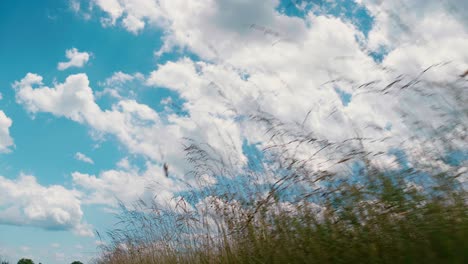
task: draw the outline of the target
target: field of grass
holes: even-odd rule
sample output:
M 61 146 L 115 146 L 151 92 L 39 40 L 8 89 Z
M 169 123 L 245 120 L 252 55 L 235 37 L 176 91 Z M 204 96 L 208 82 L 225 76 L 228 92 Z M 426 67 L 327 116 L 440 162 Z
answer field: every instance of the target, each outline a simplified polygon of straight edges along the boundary
M 468 218 L 466 204 L 466 192 L 458 188 L 445 175 L 437 175 L 440 184 L 429 193 L 415 189 L 382 175 L 371 175 L 375 177 L 366 186 L 341 185 L 336 192 L 325 195 L 322 209 L 314 203 L 302 202 L 286 208 L 278 201 L 272 200 L 257 210 L 240 209 L 232 206 L 221 205 L 220 200 L 213 200 L 205 206 L 214 208 L 214 214 L 194 215 L 188 214 L 164 215 L 171 221 L 163 220 L 160 215 L 148 213 L 143 216 L 131 211 L 126 211 L 126 229 L 115 233 L 120 235 L 115 244 L 103 257 L 100 263 L 466 263 L 468 256 Z
M 152 201 L 141 200 L 132 205 L 121 205 L 120 224 L 107 234 L 111 242 L 102 248 L 102 255 L 95 263 L 102 264 L 211 263 L 468 263 L 468 220 L 466 179 L 466 168 L 463 163 L 440 166 L 434 163 L 413 162 L 412 166 L 398 166 L 389 169 L 376 166 L 371 159 L 382 154 L 369 148 L 371 140 L 357 136 L 341 142 L 333 142 L 302 131 L 300 124 L 285 124 L 264 113 L 251 115 L 252 122 L 262 123 L 272 140 L 263 149 L 263 157 L 239 171 L 232 164 L 218 157 L 204 144 L 188 140 L 185 148 L 187 159 L 194 167 L 189 176 L 197 180 L 197 184 L 187 187 L 189 191 L 162 205 Z M 435 129 L 420 120 L 411 129 L 427 129 L 421 132 L 423 140 L 418 148 L 434 156 L 436 161 L 446 158 L 443 154 L 462 146 L 466 139 L 465 133 L 453 133 L 465 128 L 467 113 L 463 102 L 453 114 L 453 122 Z M 314 168 L 318 153 L 327 159 L 324 163 L 331 164 L 328 170 Z M 309 157 L 299 157 L 298 150 L 313 154 Z

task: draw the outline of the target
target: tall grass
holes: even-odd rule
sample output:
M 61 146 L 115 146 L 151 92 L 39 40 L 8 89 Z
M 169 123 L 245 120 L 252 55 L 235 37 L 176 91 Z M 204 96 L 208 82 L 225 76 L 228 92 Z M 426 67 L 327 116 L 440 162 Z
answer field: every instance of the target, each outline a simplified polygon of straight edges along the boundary
M 250 116 L 250 121 L 262 124 L 271 140 L 263 151 L 265 156 L 239 171 L 231 163 L 220 157 L 206 144 L 187 140 L 185 147 L 187 159 L 194 166 L 191 175 L 198 183 L 188 187 L 186 192 L 164 205 L 141 200 L 130 206 L 121 204 L 120 226 L 108 233 L 111 243 L 103 248 L 103 254 L 97 262 L 102 264 L 139 263 L 368 263 L 466 263 L 468 259 L 468 226 L 467 193 L 462 178 L 467 176 L 462 164 L 447 166 L 423 163 L 406 168 L 384 169 L 375 165 L 371 159 L 382 154 L 367 147 L 377 139 L 368 139 L 358 136 L 337 143 L 303 130 L 303 124 L 287 124 L 266 113 L 258 112 Z M 427 128 L 420 146 L 438 160 L 444 159 L 446 151 L 457 149 L 457 144 L 466 140 L 466 133 L 456 134 L 454 130 L 466 130 L 467 112 L 463 95 L 458 95 L 460 105 L 450 122 L 439 128 L 434 128 L 417 119 L 418 128 Z M 347 164 L 358 164 L 357 169 L 345 170 Z M 306 157 L 297 154 L 300 149 L 311 154 Z M 329 164 L 328 168 L 313 166 L 320 162 Z M 440 84 L 443 89 L 453 87 L 447 84 Z M 387 86 L 382 93 L 392 90 Z

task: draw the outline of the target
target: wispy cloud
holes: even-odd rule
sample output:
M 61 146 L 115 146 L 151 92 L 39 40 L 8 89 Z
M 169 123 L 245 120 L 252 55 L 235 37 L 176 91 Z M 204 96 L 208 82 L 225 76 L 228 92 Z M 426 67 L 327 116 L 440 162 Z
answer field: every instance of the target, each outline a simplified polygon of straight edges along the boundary
M 91 158 L 80 152 L 77 152 L 75 155 L 75 159 L 86 163 L 93 164 L 94 164 L 94 162 Z
M 52 243 L 51 246 L 53 248 L 59 248 L 60 246 L 60 244 L 58 243 Z

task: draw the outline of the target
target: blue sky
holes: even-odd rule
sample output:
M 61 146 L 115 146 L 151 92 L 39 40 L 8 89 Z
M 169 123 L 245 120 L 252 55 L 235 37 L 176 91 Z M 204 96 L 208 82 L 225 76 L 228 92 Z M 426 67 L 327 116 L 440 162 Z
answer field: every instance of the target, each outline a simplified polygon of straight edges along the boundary
M 61 184 L 67 186 L 71 185 L 69 171 L 75 169 L 94 171 L 112 166 L 118 158 L 124 154 L 116 145 L 109 142 L 103 143 L 99 149 L 94 149 L 95 142 L 89 138 L 87 128 L 65 120 L 52 118 L 46 115 L 39 115 L 33 120 L 15 101 L 15 96 L 11 84 L 28 72 L 37 72 L 43 75 L 46 80 L 61 79 L 66 73 L 56 71 L 57 61 L 63 59 L 65 49 L 72 47 L 94 48 L 101 47 L 99 51 L 103 64 L 97 66 L 97 61 L 91 67 L 96 80 L 102 78 L 119 62 L 115 59 L 111 64 L 108 60 L 113 54 L 101 44 L 87 42 L 90 36 L 119 39 L 119 35 L 105 31 L 100 31 L 101 27 L 93 27 L 82 21 L 69 10 L 68 2 L 62 1 L 17 1 L 13 2 L 2 1 L 1 6 L 0 30 L 2 37 L 0 52 L 3 59 L 0 82 L 3 98 L 0 102 L 1 107 L 14 121 L 11 131 L 15 141 L 13 153 L 1 156 L 0 174 L 10 178 L 16 178 L 21 172 L 36 175 L 39 183 L 45 185 Z M 25 254 L 34 256 L 45 263 L 54 261 L 52 252 L 60 254 L 95 252 L 94 239 L 75 237 L 67 231 L 49 231 L 32 227 L 0 225 L 0 247 L 5 249 L 8 256 L 15 257 Z M 74 160 L 74 154 L 78 151 L 92 153 L 99 168 Z M 99 223 L 100 217 L 94 217 L 86 212 L 97 211 L 91 207 L 84 213 L 90 218 Z M 74 32 L 73 36 L 63 34 L 70 31 Z M 127 64 L 121 62 L 120 66 L 127 68 Z M 21 253 L 21 247 L 30 248 Z M 51 244 L 61 244 L 57 249 Z M 148 65 L 152 65 L 153 61 L 148 61 Z
M 153 53 L 161 44 L 161 32 L 147 30 L 137 37 L 120 28 L 104 29 L 96 19 L 85 21 L 72 11 L 68 1 L 22 1 L 1 1 L 0 6 L 0 31 L 3 37 L 0 43 L 0 56 L 4 62 L 1 67 L 0 90 L 3 98 L 0 102 L 0 108 L 15 122 L 10 131 L 15 143 L 12 152 L 0 156 L 0 175 L 10 178 L 15 178 L 22 173 L 35 175 L 39 183 L 46 186 L 55 185 L 72 186 L 70 172 L 77 170 L 92 173 L 97 173 L 102 170 L 113 168 L 120 159 L 126 156 L 127 152 L 110 137 L 100 143 L 90 138 L 88 128 L 62 118 L 56 118 L 46 114 L 38 114 L 34 119 L 15 102 L 15 93 L 11 86 L 14 81 L 22 78 L 28 72 L 34 72 L 42 75 L 45 82 L 62 81 L 69 74 L 86 71 L 94 88 L 115 71 L 136 72 L 147 72 L 155 67 L 156 63 Z M 0 225 L 0 248 L 4 249 L 0 255 L 11 256 L 11 260 L 22 255 L 35 256 L 34 260 L 46 263 L 63 263 L 54 259 L 56 254 L 70 256 L 77 253 L 82 254 L 86 260 L 97 251 L 95 242 L 97 238 L 83 238 L 73 235 L 68 230 L 60 231 L 43 230 L 35 227 Z M 65 60 L 65 50 L 75 47 L 96 54 L 85 69 L 71 69 L 63 72 L 57 71 L 57 62 Z M 86 221 L 92 223 L 95 228 L 105 231 L 113 222 L 112 216 L 93 206 L 83 206 Z M 149 103 L 158 101 L 161 96 L 156 92 L 140 89 L 138 96 L 141 101 Z M 86 153 L 94 160 L 94 165 L 78 161 L 74 157 L 76 152 Z M 30 249 L 22 251 L 22 246 Z M 61 245 L 55 248 L 53 244 Z
M 371 147 L 375 151 L 387 151 L 402 140 L 400 136 L 418 132 L 404 124 L 393 110 L 397 107 L 412 109 L 410 103 L 418 100 L 417 96 L 378 98 L 371 94 L 362 95 L 356 84 L 378 79 L 383 83 L 399 75 L 381 68 L 395 68 L 411 75 L 429 64 L 450 60 L 455 62 L 430 76 L 436 79 L 451 71 L 463 71 L 468 59 L 466 48 L 466 21 L 451 9 L 434 1 L 417 1 L 406 10 L 396 1 L 380 4 L 370 0 L 304 1 L 213 1 L 163 1 L 159 4 L 152 0 L 49 0 L 39 1 L 18 0 L 0 2 L 0 153 L 0 194 L 0 255 L 12 261 L 24 256 L 32 257 L 37 263 L 66 263 L 76 259 L 86 261 L 97 255 L 99 241 L 93 230 L 103 233 L 115 224 L 116 198 L 129 203 L 149 193 L 167 199 L 184 192 L 181 180 L 190 181 L 185 174 L 189 168 L 180 149 L 184 137 L 211 144 L 214 149 L 236 160 L 241 168 L 258 155 L 267 138 L 256 124 L 241 119 L 259 108 L 281 119 L 301 123 L 310 112 L 310 120 L 302 126 L 332 140 L 342 140 L 348 136 L 346 128 L 362 127 L 362 134 L 374 137 L 393 137 L 391 142 Z M 409 33 L 396 29 L 390 13 L 399 13 L 398 22 L 413 23 L 414 29 Z M 390 151 L 387 157 L 374 162 L 383 166 L 395 166 Z M 171 178 L 163 177 L 161 165 L 171 163 Z M 428 16 L 447 18 L 445 25 L 426 20 Z M 420 111 L 414 111 L 415 116 L 428 115 L 430 109 L 422 106 Z M 408 141 L 401 149 L 414 147 L 418 143 Z M 444 124 L 444 118 L 434 118 L 433 125 Z M 465 145 L 453 139 L 456 144 L 466 153 Z M 235 147 L 223 152 L 227 141 Z M 150 182 L 156 187 L 149 192 L 145 186 Z M 69 67 L 60 68 L 59 63 L 68 63 Z M 464 4 L 455 0 L 452 4 Z

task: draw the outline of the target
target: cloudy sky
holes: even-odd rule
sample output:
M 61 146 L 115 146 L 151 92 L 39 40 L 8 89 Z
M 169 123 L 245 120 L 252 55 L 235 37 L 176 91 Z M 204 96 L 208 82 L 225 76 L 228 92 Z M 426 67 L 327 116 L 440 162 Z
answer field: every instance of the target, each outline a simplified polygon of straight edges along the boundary
M 401 152 L 411 148 L 407 162 L 426 153 L 419 148 L 422 135 L 410 137 L 419 132 L 402 119 L 401 114 L 410 112 L 414 117 L 429 119 L 432 127 L 447 123 L 446 116 L 439 116 L 431 106 L 440 99 L 425 99 L 409 92 L 371 93 L 370 87 L 383 87 L 401 77 L 401 84 L 415 79 L 421 71 L 435 64 L 424 80 L 434 83 L 445 81 L 458 84 L 464 81 L 461 76 L 468 68 L 468 30 L 468 1 L 458 0 L 191 0 L 16 0 L 0 2 L 0 237 L 0 255 L 12 260 L 25 256 L 44 263 L 65 263 L 77 259 L 85 261 L 95 256 L 100 241 L 94 230 L 104 233 L 113 226 L 117 198 L 128 203 L 147 194 L 161 201 L 168 200 L 184 190 L 183 181 L 191 181 L 186 174 L 189 169 L 181 148 L 185 138 L 208 143 L 220 156 L 228 158 L 241 169 L 248 161 L 248 151 L 269 141 L 259 125 L 245 118 L 259 111 L 268 113 L 283 122 L 298 123 L 319 137 L 335 140 L 343 140 L 355 135 L 356 127 L 362 137 L 391 139 L 368 147 L 387 154 L 373 161 L 380 166 L 390 166 L 395 157 L 388 150 L 397 143 Z M 458 105 L 458 101 L 444 94 L 446 105 Z M 165 162 L 170 165 L 170 177 L 165 178 L 162 167 Z M 453 130 L 466 135 L 463 126 Z M 466 142 L 455 142 L 459 146 L 466 148 Z

